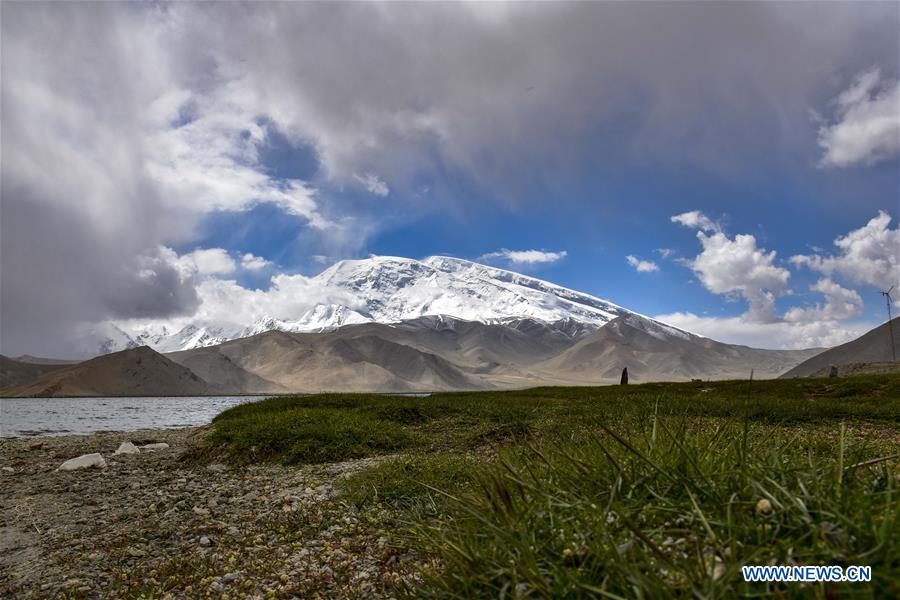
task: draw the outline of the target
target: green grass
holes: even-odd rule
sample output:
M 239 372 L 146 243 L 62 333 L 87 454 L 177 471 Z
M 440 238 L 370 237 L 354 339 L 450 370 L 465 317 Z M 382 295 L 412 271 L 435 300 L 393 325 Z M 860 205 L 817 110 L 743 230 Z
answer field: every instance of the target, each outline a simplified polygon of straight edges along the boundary
M 458 493 L 473 487 L 479 470 L 484 466 L 477 458 L 442 453 L 429 455 L 415 454 L 392 458 L 350 478 L 343 484 L 345 497 L 357 506 L 363 506 L 370 503 L 382 503 L 405 509 L 426 509 L 433 513 L 446 506 L 447 494 Z
M 397 455 L 345 481 L 344 498 L 364 513 L 367 506 L 392 507 L 397 543 L 438 559 L 415 596 L 460 597 L 645 597 L 694 596 L 699 598 L 760 597 L 900 596 L 900 431 L 900 375 L 875 375 L 843 379 L 631 385 L 599 388 L 541 388 L 523 391 L 439 394 L 426 398 L 367 395 L 331 395 L 273 399 L 233 408 L 216 418 L 208 449 L 241 461 L 273 460 L 289 464 L 330 461 L 386 454 Z M 740 576 L 741 564 L 815 564 L 872 565 L 875 580 L 870 584 L 744 584 Z M 764 499 L 772 510 L 757 510 Z
M 250 410 L 218 420 L 214 439 L 223 444 L 233 459 L 246 462 L 277 459 L 287 464 L 331 462 L 364 457 L 379 453 L 399 450 L 416 444 L 416 436 L 398 424 L 383 420 L 359 410 L 343 412 L 338 408 L 311 406 L 286 405 L 283 411 L 273 411 L 264 406 L 262 410 Z
M 767 586 L 742 582 L 739 566 L 753 564 L 814 564 L 873 565 L 875 581 L 869 591 L 880 597 L 897 597 L 900 587 L 900 481 L 887 460 L 867 467 L 854 466 L 878 453 L 866 439 L 845 437 L 841 453 L 840 432 L 773 432 L 769 425 L 722 421 L 716 425 L 694 427 L 680 419 L 660 418 L 641 425 L 544 446 L 507 449 L 478 476 L 476 490 L 456 495 L 437 519 L 418 521 L 412 534 L 419 547 L 442 558 L 443 568 L 429 574 L 425 595 L 443 597 L 489 597 L 507 594 L 547 598 L 604 595 L 617 596 L 730 598 L 776 591 L 787 596 L 830 595 L 826 587 Z M 768 501 L 772 511 L 756 509 L 762 499 Z M 818 443 L 823 435 L 835 444 Z

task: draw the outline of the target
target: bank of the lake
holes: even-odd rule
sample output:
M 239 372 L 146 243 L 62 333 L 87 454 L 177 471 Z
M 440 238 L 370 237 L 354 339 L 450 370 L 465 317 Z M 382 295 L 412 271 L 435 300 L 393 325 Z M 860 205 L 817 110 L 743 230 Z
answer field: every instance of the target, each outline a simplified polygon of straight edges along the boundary
M 386 594 L 419 574 L 415 555 L 390 546 L 387 532 L 361 524 L 354 510 L 335 498 L 335 483 L 379 460 L 369 459 L 317 466 L 285 467 L 275 464 L 240 466 L 184 460 L 185 456 L 207 433 L 202 427 L 69 436 L 9 438 L 0 441 L 0 598 L 107 598 L 138 597 L 145 591 L 156 597 L 192 598 L 197 597 L 315 597 L 375 596 Z M 63 473 L 55 470 L 64 460 L 90 452 L 102 452 L 109 467 Z M 132 455 L 112 456 L 116 448 L 126 439 L 138 444 L 166 442 L 169 449 Z

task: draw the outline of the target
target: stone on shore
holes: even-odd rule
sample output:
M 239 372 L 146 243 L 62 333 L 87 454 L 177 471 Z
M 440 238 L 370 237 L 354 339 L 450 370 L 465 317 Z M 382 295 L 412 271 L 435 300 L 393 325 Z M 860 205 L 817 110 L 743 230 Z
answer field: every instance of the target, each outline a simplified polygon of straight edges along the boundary
M 163 442 L 161 443 L 153 443 L 140 446 L 140 451 L 150 452 L 160 450 L 164 450 L 169 448 L 169 444 Z
M 124 441 L 120 445 L 114 453 L 114 455 L 129 454 L 137 454 L 141 451 L 130 441 Z
M 88 468 L 106 468 L 107 464 L 101 454 L 97 453 L 91 453 L 67 460 L 63 464 L 59 466 L 57 470 L 64 471 L 70 471 Z

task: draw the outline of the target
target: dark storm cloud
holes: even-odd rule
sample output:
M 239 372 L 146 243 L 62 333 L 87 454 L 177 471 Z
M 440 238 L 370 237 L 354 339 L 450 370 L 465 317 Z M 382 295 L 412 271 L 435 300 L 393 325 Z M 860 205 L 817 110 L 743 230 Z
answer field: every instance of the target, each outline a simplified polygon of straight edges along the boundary
M 607 171 L 635 166 L 690 167 L 737 179 L 765 164 L 817 163 L 819 147 L 808 111 L 825 107 L 855 74 L 876 64 L 886 79 L 897 79 L 898 11 L 897 3 L 571 3 L 468 4 L 273 3 L 244 4 L 2 3 L 2 285 L 0 289 L 0 352 L 55 352 L 63 331 L 80 321 L 190 313 L 198 303 L 192 280 L 170 263 L 158 247 L 190 242 L 198 218 L 215 210 L 243 211 L 255 202 L 268 202 L 310 221 L 310 240 L 326 239 L 327 255 L 377 227 L 370 221 L 332 212 L 326 198 L 302 186 L 270 181 L 256 151 L 269 126 L 308 154 L 314 147 L 322 186 L 357 186 L 376 177 L 393 196 L 413 202 L 423 182 L 438 189 L 445 179 L 462 178 L 505 203 L 521 202 L 522 191 L 547 189 L 564 178 L 601 177 Z
M 678 166 L 688 165 L 733 176 L 759 168 L 759 159 L 815 162 L 817 149 L 808 111 L 832 98 L 856 72 L 874 64 L 897 77 L 897 4 L 683 3 L 526 3 L 515 5 L 405 4 L 401 6 L 352 3 L 338 5 L 267 3 L 261 6 L 195 7 L 209 34 L 203 45 L 217 49 L 216 61 L 242 73 L 272 111 L 293 126 L 294 134 L 316 138 L 334 175 L 344 177 L 355 171 L 376 171 L 390 181 L 419 170 L 434 170 L 435 154 L 449 166 L 490 184 L 498 194 L 549 174 L 578 172 L 581 168 L 642 162 Z
M 157 67 L 141 64 L 143 39 L 130 37 L 141 22 L 114 5 L 42 4 L 2 4 L 2 211 L 0 215 L 0 257 L 2 261 L 0 341 L 4 353 L 32 352 L 70 355 L 72 328 L 77 322 L 107 319 L 112 316 L 157 316 L 192 310 L 198 301 L 190 278 L 181 278 L 172 265 L 153 259 L 157 246 L 185 235 L 178 210 L 165 206 L 143 168 L 140 119 L 145 93 L 165 90 L 150 73 Z

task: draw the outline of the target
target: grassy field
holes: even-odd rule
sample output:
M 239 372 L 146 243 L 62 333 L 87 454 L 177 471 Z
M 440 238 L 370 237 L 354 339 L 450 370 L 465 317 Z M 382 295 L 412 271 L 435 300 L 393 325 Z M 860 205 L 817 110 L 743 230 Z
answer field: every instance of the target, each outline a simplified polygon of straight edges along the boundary
M 900 375 L 876 375 L 842 379 L 658 384 L 588 388 L 541 388 L 523 391 L 438 394 L 425 398 L 345 394 L 271 399 L 230 409 L 216 418 L 204 452 L 239 462 L 278 461 L 287 464 L 319 463 L 385 455 L 385 461 L 344 481 L 343 499 L 363 516 L 372 513 L 393 531 L 397 548 L 434 557 L 422 587 L 406 591 L 415 596 L 456 597 L 748 597 L 900 597 Z M 744 584 L 741 565 L 872 565 L 873 583 Z

